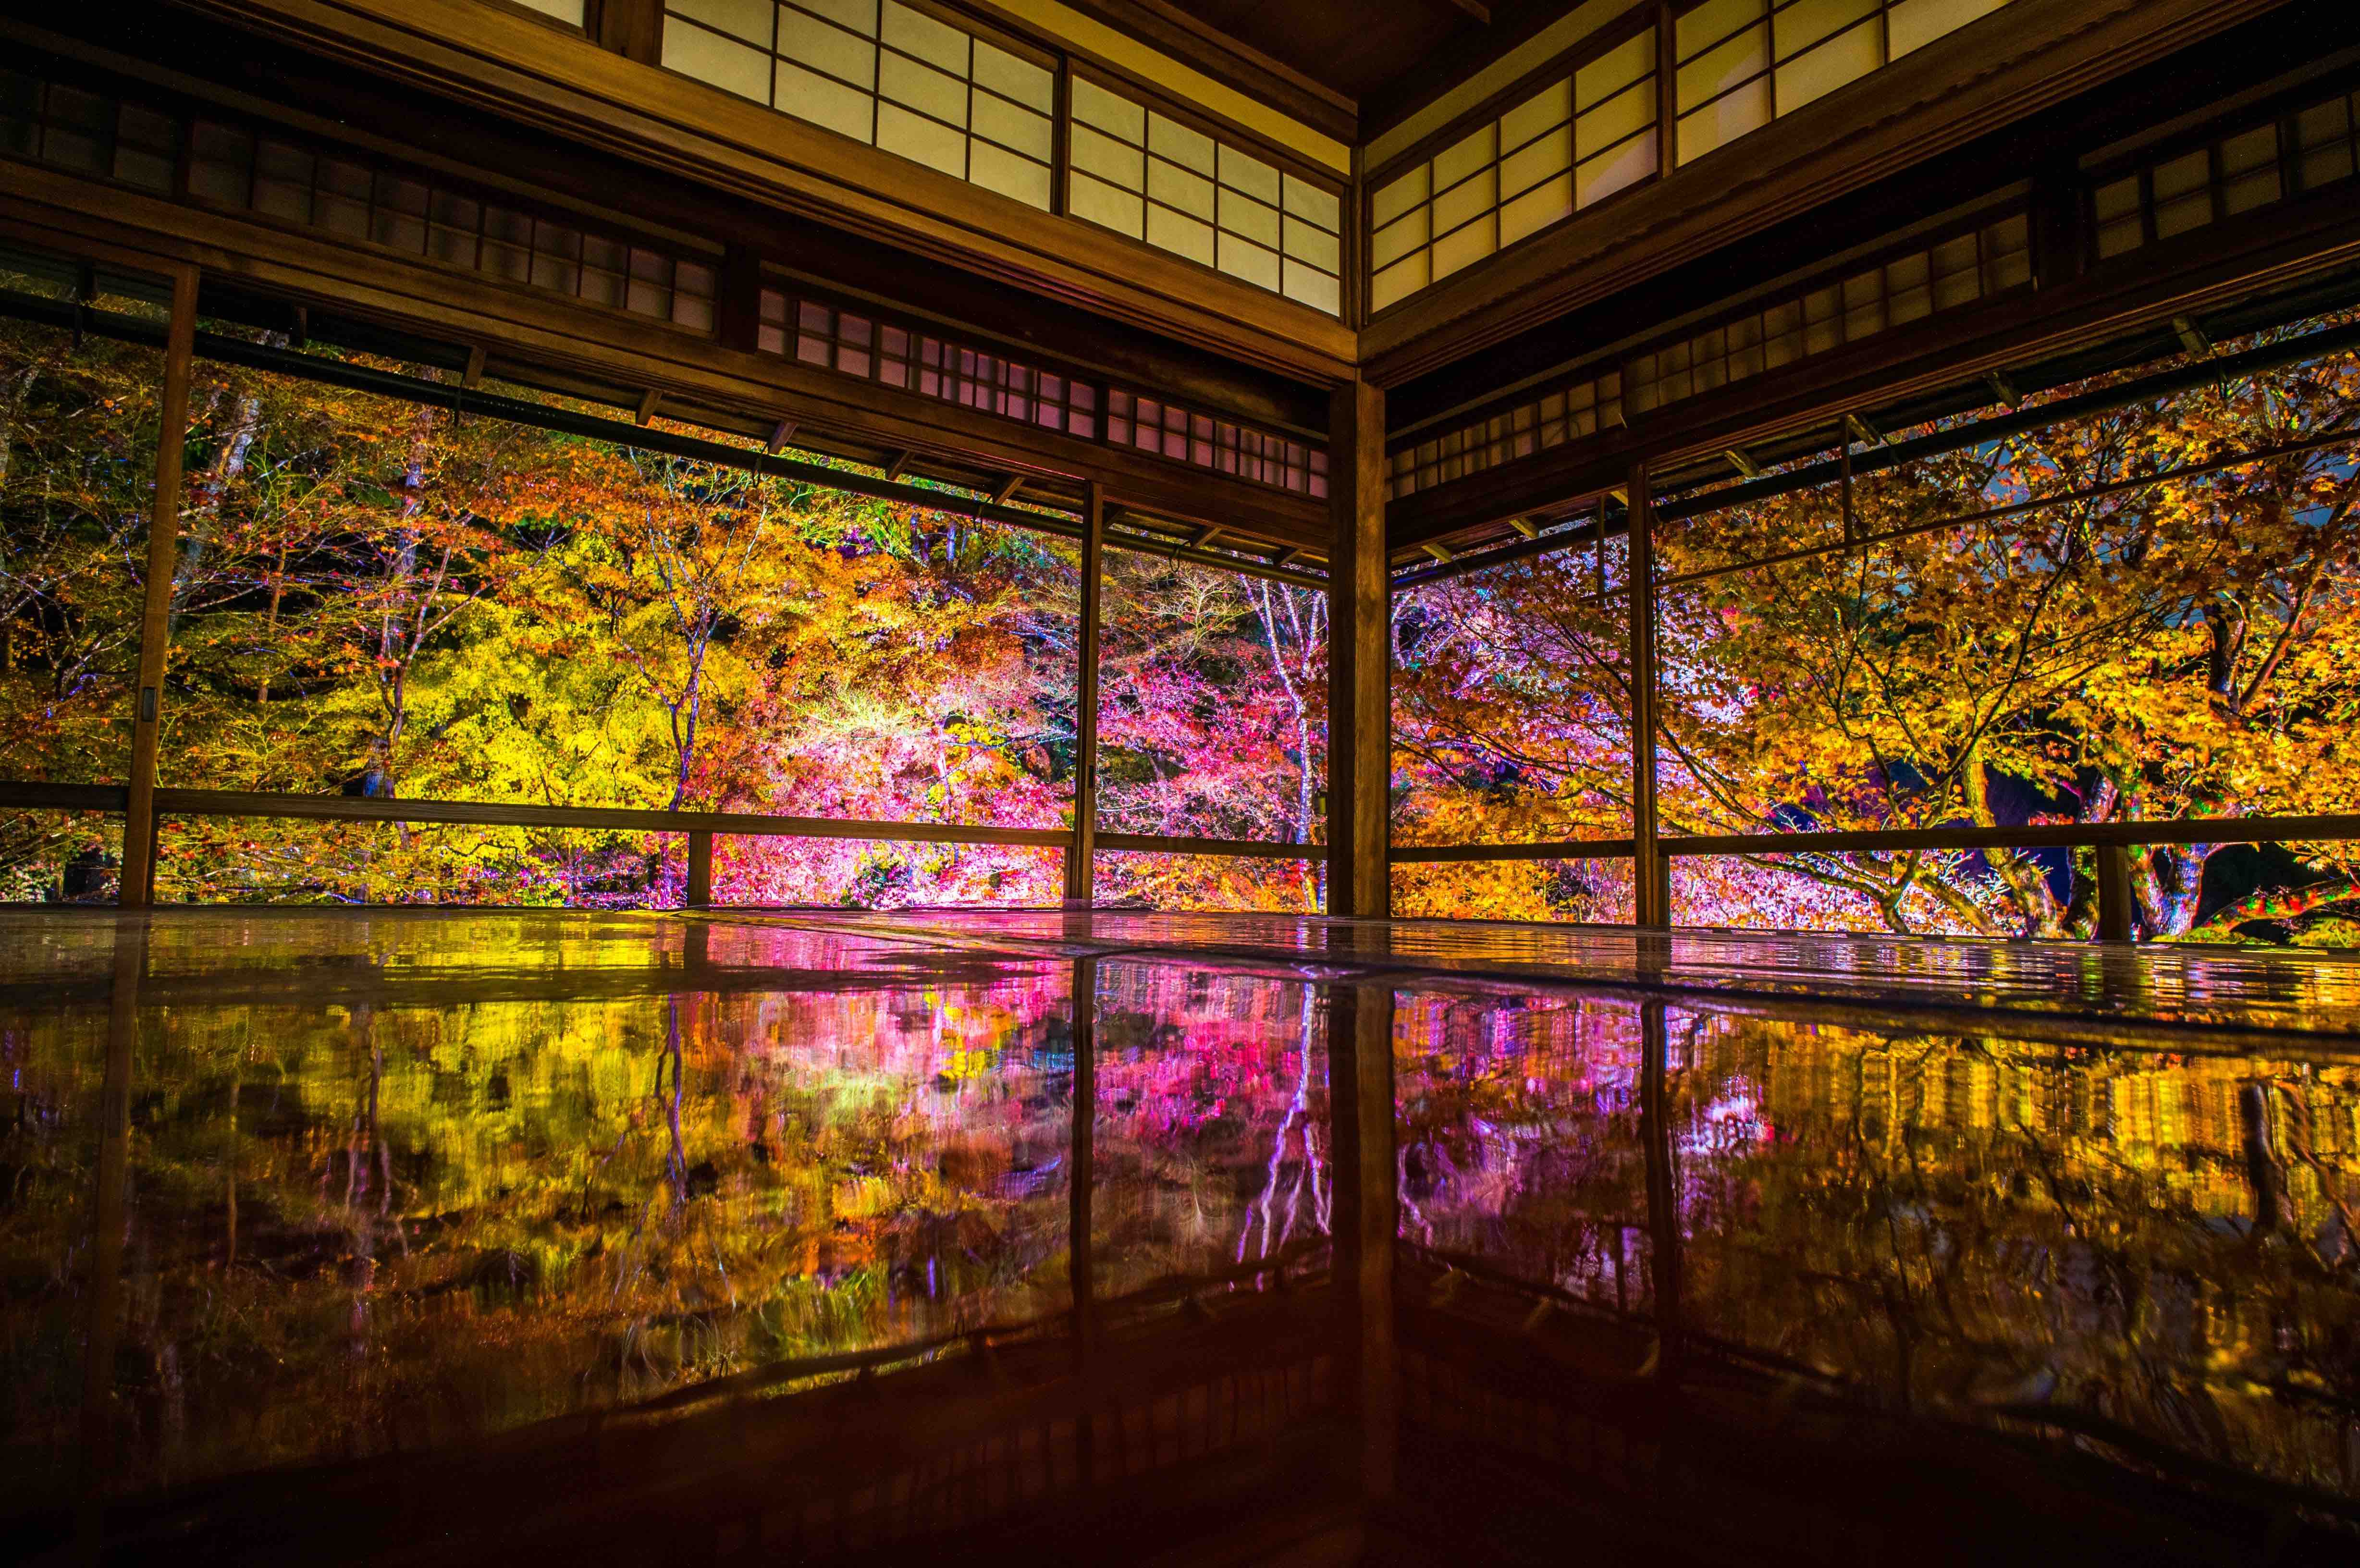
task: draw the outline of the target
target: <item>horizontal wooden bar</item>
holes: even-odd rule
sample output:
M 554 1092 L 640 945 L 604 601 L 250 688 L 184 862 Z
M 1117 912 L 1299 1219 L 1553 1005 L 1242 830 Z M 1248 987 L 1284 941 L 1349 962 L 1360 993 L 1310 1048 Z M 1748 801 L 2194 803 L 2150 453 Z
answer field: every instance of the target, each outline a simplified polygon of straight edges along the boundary
M 1401 846 L 1392 849 L 1390 858 L 1393 864 L 1461 863 L 1519 860 L 1631 859 L 1634 854 L 1633 840 L 1625 838 L 1514 844 Z
M 1668 836 L 1660 841 L 1665 855 L 1688 856 L 1962 849 L 2341 841 L 2360 839 L 2360 814 L 2314 816 L 2214 818 L 1984 827 L 1962 825 L 1912 830 Z
M 1328 846 L 1317 844 L 1295 844 L 1274 841 L 1232 841 L 1206 838 L 1099 832 L 1094 835 L 1098 850 L 1324 862 L 1328 857 Z
M 484 826 L 512 826 L 944 844 L 1024 845 L 1065 848 L 1074 840 L 1071 829 L 1007 827 L 737 813 L 209 790 L 166 788 L 155 791 L 158 815 L 290 820 L 448 823 Z M 1326 845 L 1152 834 L 1099 833 L 1098 848 L 1128 852 L 1324 862 Z M 121 812 L 126 807 L 127 790 L 120 786 L 0 780 L 0 809 Z
M 1869 852 L 2251 843 L 2360 841 L 2360 814 L 2288 817 L 2237 817 L 1983 827 L 1960 825 L 1918 829 L 1715 835 L 1669 835 L 1658 840 L 1662 854 L 1671 856 L 1742 856 Z M 1631 858 L 1633 841 L 1622 839 L 1395 847 L 1390 857 L 1396 864 Z
M 127 810 L 128 789 L 126 786 L 30 781 L 0 781 L 0 809 L 30 810 L 52 810 L 120 813 Z
M 508 803 L 159 789 L 155 793 L 158 815 L 443 823 L 669 833 L 708 832 L 726 835 L 804 837 L 922 843 L 1065 846 L 1073 836 L 1066 829 L 1022 828 L 617 808 L 541 806 Z

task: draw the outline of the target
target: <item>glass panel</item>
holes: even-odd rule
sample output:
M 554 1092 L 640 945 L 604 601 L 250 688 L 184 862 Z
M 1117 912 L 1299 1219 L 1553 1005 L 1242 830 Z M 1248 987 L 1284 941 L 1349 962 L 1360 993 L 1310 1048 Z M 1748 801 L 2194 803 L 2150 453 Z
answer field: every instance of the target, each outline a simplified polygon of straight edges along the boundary
M 2234 384 L 2081 419 L 1978 449 L 1864 476 L 1854 488 L 1855 549 L 1758 566 L 1666 593 L 1658 642 L 1665 654 L 1665 821 L 1682 833 L 1831 830 L 2347 811 L 2360 788 L 2328 749 L 2341 728 L 2309 722 L 2341 680 L 2330 652 L 2360 626 L 2350 571 L 2328 553 L 2351 458 L 2339 449 L 2001 518 L 1976 517 L 1993 507 L 2341 427 L 2349 354 Z M 2094 919 L 2095 863 L 2087 851 L 1797 855 L 1765 861 L 1674 861 L 1676 915 L 1687 924 L 2086 937 Z M 2168 847 L 2131 854 L 2139 929 L 2158 939 L 2341 941 L 2352 931 L 2353 852 L 2335 844 L 2233 850 Z M 1699 517 L 1667 529 L 1658 555 L 1667 574 L 1841 541 L 1840 498 L 1832 486 Z M 1986 657 L 2003 636 L 2012 657 Z
M 165 784 L 256 790 L 589 806 L 705 807 L 772 814 L 1055 828 L 1070 813 L 1076 562 L 1070 546 L 992 524 L 895 510 L 683 460 L 201 362 L 190 463 L 203 494 L 179 615 L 161 772 Z M 260 822 L 192 829 L 161 878 L 173 898 L 409 897 L 498 903 L 678 901 L 683 846 L 635 833 L 377 829 L 341 836 L 311 823 Z M 729 901 L 1042 902 L 1059 884 L 1054 851 L 743 838 L 716 845 L 716 888 Z
M 15 320 L 0 320 L 0 779 L 74 783 L 122 783 L 128 775 L 150 515 L 156 473 L 164 365 L 160 351 Z M 116 280 L 100 277 L 93 308 L 158 319 L 169 287 L 160 280 Z M 63 300 L 71 291 L 71 265 L 18 262 L 0 259 L 0 288 Z M 8 833 L 27 834 L 27 853 L 38 860 L 59 849 L 33 849 L 67 828 L 60 820 L 10 817 Z M 181 595 L 202 593 L 198 561 Z M 71 861 L 96 840 L 83 825 Z
M 1322 837 L 1326 725 L 1327 599 L 1323 592 L 1118 550 L 1108 554 L 1101 683 L 1098 824 L 1105 831 L 1310 844 Z
M 1600 561 L 1594 547 L 1572 548 L 1397 591 L 1394 626 L 1392 740 L 1395 798 L 1392 832 L 1397 846 L 1609 838 L 1630 834 L 1627 645 L 1622 581 L 1624 549 L 1618 528 L 1610 535 L 1604 564 L 1612 598 L 1598 602 Z M 1533 888 L 1552 874 L 1529 864 L 1499 863 L 1463 874 L 1456 866 L 1419 867 L 1405 881 L 1441 893 L 1466 877 Z

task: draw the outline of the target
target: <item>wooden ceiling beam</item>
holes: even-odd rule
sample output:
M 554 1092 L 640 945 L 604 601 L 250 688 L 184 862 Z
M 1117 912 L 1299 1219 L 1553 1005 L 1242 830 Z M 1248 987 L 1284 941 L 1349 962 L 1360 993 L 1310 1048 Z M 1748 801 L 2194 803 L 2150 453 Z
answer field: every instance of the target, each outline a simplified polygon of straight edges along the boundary
M 2360 267 L 2360 212 L 2339 186 L 2157 246 L 2114 258 L 2092 273 L 1956 310 L 1798 364 L 1666 405 L 1630 425 L 1483 471 L 1480 483 L 1461 482 L 1404 496 L 1388 506 L 1390 548 L 1415 548 L 1618 484 L 1633 461 L 1658 466 L 1710 456 L 1778 434 L 1841 421 L 1857 442 L 1874 446 L 1885 439 L 1865 411 L 2001 375 L 2013 389 L 2018 367 L 2141 332 L 2177 332 L 2171 322 L 2299 285 L 2306 278 Z
M 1324 547 L 1328 528 L 1325 501 L 810 366 L 784 356 L 719 348 L 710 338 L 638 316 L 521 289 L 240 218 L 90 182 L 49 168 L 0 159 L 0 226 L 27 245 L 70 256 L 83 245 L 104 245 L 199 265 L 208 279 L 449 343 L 497 343 L 504 365 L 541 365 L 616 385 L 657 390 L 679 406 L 788 411 L 785 419 L 802 428 L 852 436 L 872 448 L 952 452 L 986 472 L 1097 477 L 1113 496 L 1194 523 L 1223 520 L 1262 540 Z

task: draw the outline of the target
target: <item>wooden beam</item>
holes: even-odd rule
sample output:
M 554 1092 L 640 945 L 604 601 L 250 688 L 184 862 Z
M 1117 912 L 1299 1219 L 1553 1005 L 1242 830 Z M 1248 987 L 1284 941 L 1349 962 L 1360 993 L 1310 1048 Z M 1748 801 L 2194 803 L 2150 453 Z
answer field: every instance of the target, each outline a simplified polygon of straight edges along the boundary
M 1008 476 L 995 494 L 994 499 L 995 505 L 1007 506 L 1023 487 L 1028 478 L 1025 474 L 1019 474 Z
M 2105 942 L 2128 942 L 2134 940 L 2135 908 L 2127 848 L 2119 844 L 2101 844 L 2095 848 L 2098 902 L 2097 939 Z
M 1743 447 L 1731 447 L 1723 454 L 1741 476 L 1749 479 L 1759 479 L 1763 474 L 1761 467 Z
M 487 358 L 487 350 L 481 343 L 471 346 L 467 364 L 463 374 L 461 384 L 464 389 L 474 390 L 481 384 Z
M 179 528 L 199 280 L 193 267 L 176 272 L 159 403 L 155 488 L 150 505 L 137 678 L 133 696 L 133 736 L 118 899 L 122 907 L 145 909 L 153 903 L 157 847 L 156 789 L 165 677 L 170 637 L 170 612 L 179 557 Z
M 1389 913 L 1390 710 L 1391 643 L 1384 521 L 1384 396 L 1366 381 L 1353 380 L 1332 394 L 1328 466 L 1333 537 L 1329 550 L 1329 744 L 1327 784 L 1328 858 L 1327 913 L 1357 918 L 1382 918 Z
M 1628 680 L 1636 925 L 1644 929 L 1667 926 L 1668 919 L 1664 858 L 1658 845 L 1656 736 L 1657 672 L 1652 509 L 1645 465 L 1633 468 L 1627 487 L 1631 501 L 1628 528 Z
M 707 908 L 712 902 L 714 834 L 711 831 L 698 830 L 688 833 L 688 862 L 686 871 L 684 902 L 687 907 L 696 909 Z
M 515 365 L 542 365 L 625 386 L 661 383 L 682 399 L 726 409 L 792 408 L 807 430 L 847 432 L 869 446 L 955 453 L 1000 473 L 1013 469 L 1105 480 L 1109 496 L 1163 516 L 1224 522 L 1260 539 L 1315 547 L 1326 539 L 1328 507 L 1319 500 L 1096 441 L 1075 437 L 770 354 L 735 352 L 667 324 L 357 249 L 314 232 L 293 233 L 123 190 L 109 189 L 45 167 L 0 159 L 0 231 L 66 255 L 98 246 L 146 250 L 151 271 L 169 256 L 254 288 L 331 306 L 345 315 L 451 342 L 493 343 Z
M 1528 539 L 1538 537 L 1539 529 L 1529 518 L 1519 517 L 1509 519 L 1511 528 L 1522 537 Z
M 660 63 L 663 10 L 662 0 L 595 0 L 596 14 L 595 41 L 603 48 L 639 63 L 651 66 Z
M 781 419 L 774 426 L 766 442 L 766 452 L 770 455 L 776 455 L 783 450 L 797 430 L 797 422 L 792 419 Z
M 912 450 L 904 449 L 894 456 L 884 471 L 884 478 L 890 482 L 898 480 L 915 454 Z
M 1472 19 L 1479 24 L 1487 27 L 1492 22 L 1490 8 L 1480 0 L 1442 0 L 1443 4 Z
M 1075 787 L 1072 837 L 1065 852 L 1064 898 L 1069 907 L 1087 908 L 1094 900 L 1098 732 L 1106 507 L 1102 489 L 1093 482 L 1087 489 L 1080 566 L 1080 604 L 1077 639 L 1078 675 L 1072 770 Z
M 659 409 L 663 394 L 660 389 L 650 388 L 645 391 L 636 410 L 635 423 L 642 427 L 650 425 Z
M 2134 252 L 2048 289 L 2013 291 L 1721 389 L 1659 407 L 1643 420 L 1644 433 L 1620 429 L 1483 471 L 1480 484 L 1454 483 L 1404 497 L 1388 508 L 1393 547 L 1404 549 L 1614 484 L 1638 456 L 1657 466 L 1696 459 L 1727 447 L 1849 417 L 1854 440 L 1881 445 L 1881 434 L 1856 411 L 1928 396 L 2001 372 L 2016 390 L 2023 367 L 2110 339 L 2163 331 L 2175 313 L 2192 317 L 2360 263 L 2360 210 L 2332 188 L 2180 238 L 2160 256 Z
M 2189 316 L 2183 314 L 2172 317 L 2170 324 L 2183 349 L 2191 358 L 2209 358 L 2212 352 L 2212 345 Z

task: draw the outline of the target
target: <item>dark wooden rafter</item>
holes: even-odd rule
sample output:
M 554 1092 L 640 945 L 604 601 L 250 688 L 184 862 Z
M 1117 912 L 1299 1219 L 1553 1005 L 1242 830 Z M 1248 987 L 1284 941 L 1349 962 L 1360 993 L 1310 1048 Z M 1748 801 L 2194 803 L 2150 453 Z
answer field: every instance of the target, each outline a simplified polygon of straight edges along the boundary
M 129 191 L 108 191 L 102 213 L 87 182 L 58 171 L 0 160 L 0 195 L 12 197 L 10 227 L 35 247 L 70 256 L 91 244 L 128 239 L 165 259 L 194 261 L 224 283 L 280 294 L 445 342 L 501 343 L 499 372 L 505 378 L 533 364 L 660 392 L 678 418 L 691 409 L 793 406 L 791 419 L 801 430 L 853 434 L 883 453 L 855 461 L 890 462 L 890 453 L 954 452 L 987 472 L 1101 476 L 1113 498 L 1161 515 L 1203 519 L 1213 511 L 1270 545 L 1324 543 L 1326 508 L 1315 499 L 848 377 L 779 355 L 719 349 L 706 337 L 647 319 L 332 244 L 308 232 L 292 233 Z
M 2038 289 L 2014 291 L 1654 410 L 1629 425 L 1481 472 L 1479 477 L 1404 496 L 1390 506 L 1391 543 L 1398 553 L 1433 539 L 1451 540 L 1567 498 L 1601 493 L 1643 454 L 1658 472 L 1686 463 L 1752 449 L 1785 432 L 1842 424 L 1854 443 L 1874 448 L 1885 440 L 1873 411 L 1961 387 L 2013 405 L 2023 401 L 2032 367 L 2048 356 L 2084 354 L 2092 344 L 2163 333 L 2184 353 L 2174 318 L 2187 320 L 2360 267 L 2360 216 L 2346 185 L 2322 191 L 2127 255 Z
M 1010 474 L 1002 483 L 994 495 L 995 504 L 1005 506 L 1011 502 L 1025 485 L 1028 476 L 1022 474 Z
M 661 389 L 650 387 L 643 393 L 638 405 L 633 422 L 642 427 L 650 426 L 659 411 L 664 395 Z

